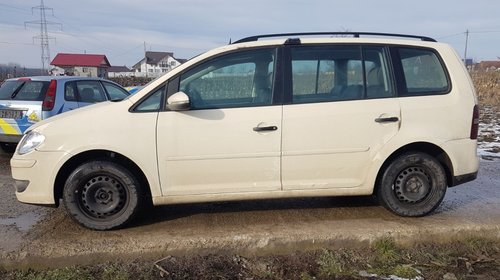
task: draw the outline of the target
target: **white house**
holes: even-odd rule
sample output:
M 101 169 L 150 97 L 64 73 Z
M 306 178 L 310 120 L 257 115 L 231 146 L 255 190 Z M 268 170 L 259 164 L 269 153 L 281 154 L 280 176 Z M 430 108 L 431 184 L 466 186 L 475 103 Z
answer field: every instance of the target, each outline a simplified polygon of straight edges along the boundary
M 188 60 L 174 58 L 173 53 L 169 52 L 159 52 L 147 51 L 144 58 L 142 59 L 131 68 L 135 71 L 135 75 L 138 76 L 156 77 L 160 76 L 178 66 Z

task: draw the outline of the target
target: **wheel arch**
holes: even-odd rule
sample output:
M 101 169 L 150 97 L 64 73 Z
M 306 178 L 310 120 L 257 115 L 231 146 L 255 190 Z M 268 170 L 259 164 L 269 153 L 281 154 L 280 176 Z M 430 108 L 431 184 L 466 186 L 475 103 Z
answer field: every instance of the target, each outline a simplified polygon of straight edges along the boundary
M 387 158 L 379 169 L 377 175 L 373 192 L 374 194 L 377 193 L 383 173 L 389 164 L 397 157 L 402 154 L 409 152 L 420 152 L 425 153 L 437 159 L 442 166 L 445 171 L 446 177 L 446 181 L 448 186 L 452 186 L 453 182 L 453 165 L 451 160 L 445 151 L 440 147 L 432 143 L 426 142 L 414 142 L 401 147 L 395 151 Z
M 142 191 L 143 189 L 146 199 L 152 200 L 150 185 L 144 173 L 139 166 L 130 159 L 122 154 L 107 150 L 90 150 L 78 154 L 67 160 L 59 170 L 56 177 L 54 185 L 54 198 L 56 206 L 58 206 L 63 194 L 64 186 L 67 179 L 73 170 L 78 166 L 85 162 L 92 160 L 106 160 L 121 165 L 129 170 L 133 174 L 135 175 L 140 182 Z

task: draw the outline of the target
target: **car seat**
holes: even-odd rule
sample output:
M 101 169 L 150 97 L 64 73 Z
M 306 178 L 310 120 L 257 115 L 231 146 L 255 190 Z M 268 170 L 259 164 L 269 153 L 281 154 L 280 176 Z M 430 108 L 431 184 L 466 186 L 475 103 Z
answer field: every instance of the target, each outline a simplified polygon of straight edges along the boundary
M 84 88 L 80 93 L 80 102 L 90 103 L 94 103 L 95 102 L 94 95 L 94 90 L 91 88 Z

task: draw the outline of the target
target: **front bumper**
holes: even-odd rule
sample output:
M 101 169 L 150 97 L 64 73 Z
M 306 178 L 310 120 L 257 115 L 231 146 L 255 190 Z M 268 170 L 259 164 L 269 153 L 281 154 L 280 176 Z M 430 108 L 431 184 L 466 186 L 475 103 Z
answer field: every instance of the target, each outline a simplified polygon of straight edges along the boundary
M 69 155 L 65 152 L 46 152 L 34 151 L 24 155 L 15 154 L 10 162 L 11 166 L 12 176 L 16 181 L 16 196 L 19 201 L 24 203 L 40 205 L 52 206 L 56 205 L 54 194 L 55 179 L 64 159 Z

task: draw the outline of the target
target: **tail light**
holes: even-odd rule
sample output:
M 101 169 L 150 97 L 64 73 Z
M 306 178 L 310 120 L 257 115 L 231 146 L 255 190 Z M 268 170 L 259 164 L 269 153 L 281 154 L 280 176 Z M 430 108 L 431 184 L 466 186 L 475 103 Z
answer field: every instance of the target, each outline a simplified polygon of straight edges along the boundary
M 42 104 L 42 111 L 49 111 L 53 109 L 54 108 L 56 95 L 57 81 L 55 80 L 51 80 L 51 81 L 46 92 L 44 100 Z
M 479 106 L 477 105 L 475 105 L 473 109 L 473 114 L 471 128 L 470 139 L 477 139 L 478 135 L 479 123 Z

